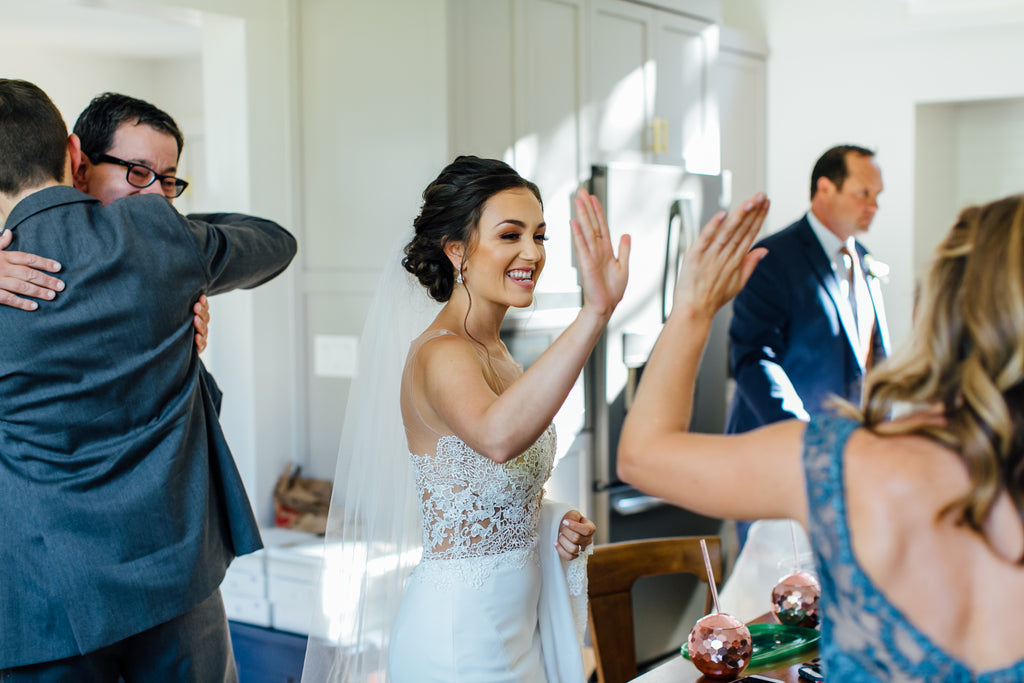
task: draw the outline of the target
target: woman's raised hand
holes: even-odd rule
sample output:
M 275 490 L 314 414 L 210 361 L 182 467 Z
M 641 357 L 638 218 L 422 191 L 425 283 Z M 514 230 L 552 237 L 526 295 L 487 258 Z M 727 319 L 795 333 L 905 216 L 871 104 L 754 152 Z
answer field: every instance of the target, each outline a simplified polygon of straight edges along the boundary
M 604 211 L 596 197 L 580 188 L 575 198 L 577 218 L 570 222 L 576 252 L 585 309 L 589 308 L 599 315 L 608 318 L 623 296 L 628 278 L 628 261 L 630 249 L 630 236 L 625 234 L 620 238 L 617 258 L 613 250 Z
M 768 253 L 765 248 L 751 249 L 767 214 L 770 202 L 763 193 L 758 193 L 735 209 L 731 214 L 721 211 L 707 223 L 696 240 L 685 253 L 676 286 L 673 308 L 688 307 L 695 313 L 711 317 L 726 303 L 738 294 L 749 278 L 757 264 Z

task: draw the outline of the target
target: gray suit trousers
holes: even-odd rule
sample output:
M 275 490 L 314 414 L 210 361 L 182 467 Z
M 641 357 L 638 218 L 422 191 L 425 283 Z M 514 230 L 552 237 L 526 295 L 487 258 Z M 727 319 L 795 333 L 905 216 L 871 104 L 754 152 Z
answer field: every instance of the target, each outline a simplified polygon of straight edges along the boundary
M 238 676 L 220 589 L 192 609 L 177 617 L 133 636 L 88 654 L 0 671 L 0 682 L 9 683 L 238 683 Z

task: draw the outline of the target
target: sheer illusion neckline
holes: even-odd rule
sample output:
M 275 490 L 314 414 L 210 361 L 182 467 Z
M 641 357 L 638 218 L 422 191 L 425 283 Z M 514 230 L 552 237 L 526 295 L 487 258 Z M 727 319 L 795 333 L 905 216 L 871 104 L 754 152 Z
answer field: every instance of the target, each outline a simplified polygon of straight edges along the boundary
M 439 438 L 450 437 L 458 438 L 451 430 L 439 431 L 432 426 L 424 417 L 417 404 L 415 397 L 412 375 L 414 371 L 415 359 L 421 349 L 429 342 L 435 339 L 449 336 L 457 338 L 464 338 L 453 331 L 446 328 L 439 328 L 425 331 L 412 342 L 403 374 L 403 386 L 408 382 L 408 397 L 409 405 L 416 418 L 423 427 L 433 435 Z M 502 391 L 523 373 L 523 365 L 512 358 L 504 358 L 491 356 L 474 345 L 474 349 L 480 357 L 490 364 L 499 363 L 509 371 L 508 376 L 496 376 L 495 379 L 503 383 Z M 408 438 L 410 432 L 409 425 L 405 425 L 405 430 Z M 409 448 L 409 454 L 417 454 L 416 449 Z M 428 451 L 418 455 L 428 455 Z
M 859 558 L 854 552 L 848 514 L 848 494 L 845 484 L 846 463 L 845 450 L 849 442 L 849 438 L 856 429 L 861 427 L 860 423 L 847 418 L 835 417 L 834 420 L 840 420 L 848 423 L 841 438 L 838 461 L 832 464 L 838 468 L 838 490 L 836 494 L 836 503 L 840 513 L 837 518 L 843 551 L 849 559 L 855 581 L 859 581 L 874 594 L 879 606 L 888 613 L 889 617 L 899 621 L 913 636 L 917 645 L 931 657 L 935 657 L 968 675 L 971 680 L 983 681 L 991 678 L 1002 680 L 1009 674 L 1013 674 L 1019 680 L 1024 680 L 1024 660 L 1006 666 L 994 669 L 975 669 L 961 659 L 950 654 L 930 636 L 921 630 L 915 621 L 896 605 L 863 566 Z

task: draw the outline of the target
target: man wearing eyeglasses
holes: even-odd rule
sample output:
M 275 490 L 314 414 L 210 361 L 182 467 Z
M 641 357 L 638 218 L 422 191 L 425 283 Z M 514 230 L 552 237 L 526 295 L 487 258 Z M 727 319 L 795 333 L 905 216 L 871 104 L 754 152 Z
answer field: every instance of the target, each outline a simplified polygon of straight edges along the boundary
M 121 94 L 108 92 L 94 98 L 79 116 L 73 131 L 82 142 L 82 163 L 73 177 L 75 187 L 97 198 L 105 205 L 122 198 L 142 194 L 161 194 L 172 202 L 184 192 L 189 183 L 175 176 L 185 138 L 171 116 L 148 102 Z M 58 273 L 60 266 L 54 261 L 34 254 L 0 251 L 0 305 L 32 310 L 38 307 L 36 299 L 51 300 L 63 289 L 63 281 L 47 273 Z M 196 343 L 201 353 L 206 348 L 209 317 L 208 303 L 204 295 L 195 305 Z M 0 250 L 7 249 L 11 235 L 0 235 Z M 220 405 L 220 391 L 213 382 L 216 404 Z
M 828 150 L 818 159 L 811 174 L 811 208 L 800 220 L 758 243 L 769 251 L 734 302 L 730 331 L 730 367 L 737 384 L 727 419 L 727 433 L 740 433 L 783 419 L 804 419 L 823 410 L 823 405 L 833 394 L 859 405 L 863 375 L 889 352 L 889 340 L 880 287 L 884 266 L 872 260 L 857 238 L 867 233 L 878 209 L 877 199 L 883 188 L 881 172 L 871 150 L 855 145 L 839 145 Z M 740 545 L 745 541 L 746 524 L 739 524 Z
M 237 682 L 237 673 L 219 586 L 231 559 L 262 547 L 256 521 L 197 360 L 189 312 L 198 294 L 256 287 L 282 273 L 296 254 L 296 239 L 274 222 L 234 213 L 182 217 L 163 197 L 143 196 L 106 204 L 70 186 L 82 164 L 81 146 L 45 93 L 31 83 L 0 78 L 0 217 L 16 248 L 55 256 L 65 264 L 66 291 L 34 312 L 0 306 L 0 564 L 0 680 L 174 683 L 181 681 Z M 127 167 L 111 163 L 126 181 Z
M 124 197 L 140 194 L 160 194 L 171 200 L 180 196 L 189 184 L 176 174 L 184 139 L 178 127 L 168 114 L 144 101 L 114 93 L 106 93 L 94 99 L 80 115 L 73 130 L 82 142 L 83 161 L 75 175 L 75 186 L 107 204 Z

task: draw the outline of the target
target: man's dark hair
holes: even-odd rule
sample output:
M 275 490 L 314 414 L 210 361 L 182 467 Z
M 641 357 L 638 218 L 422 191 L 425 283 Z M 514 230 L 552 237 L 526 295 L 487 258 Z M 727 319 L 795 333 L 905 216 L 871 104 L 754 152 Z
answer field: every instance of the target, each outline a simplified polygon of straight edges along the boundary
M 864 157 L 873 157 L 875 152 L 860 146 L 847 144 L 833 147 L 824 153 L 817 161 L 812 172 L 810 194 L 812 200 L 817 192 L 818 179 L 823 177 L 828 178 L 840 191 L 849 172 L 846 162 L 846 155 L 851 153 Z
M 113 145 L 114 134 L 122 124 L 147 125 L 162 133 L 173 136 L 176 140 L 179 159 L 184 143 L 184 137 L 172 117 L 162 110 L 143 100 L 116 93 L 106 92 L 93 99 L 80 115 L 75 123 L 73 131 L 80 139 L 83 154 L 91 159 L 108 152 Z
M 34 84 L 22 80 L 0 79 L 0 192 L 14 196 L 26 189 L 52 181 L 62 182 L 64 178 L 68 135 L 66 126 L 59 111 L 47 95 Z

